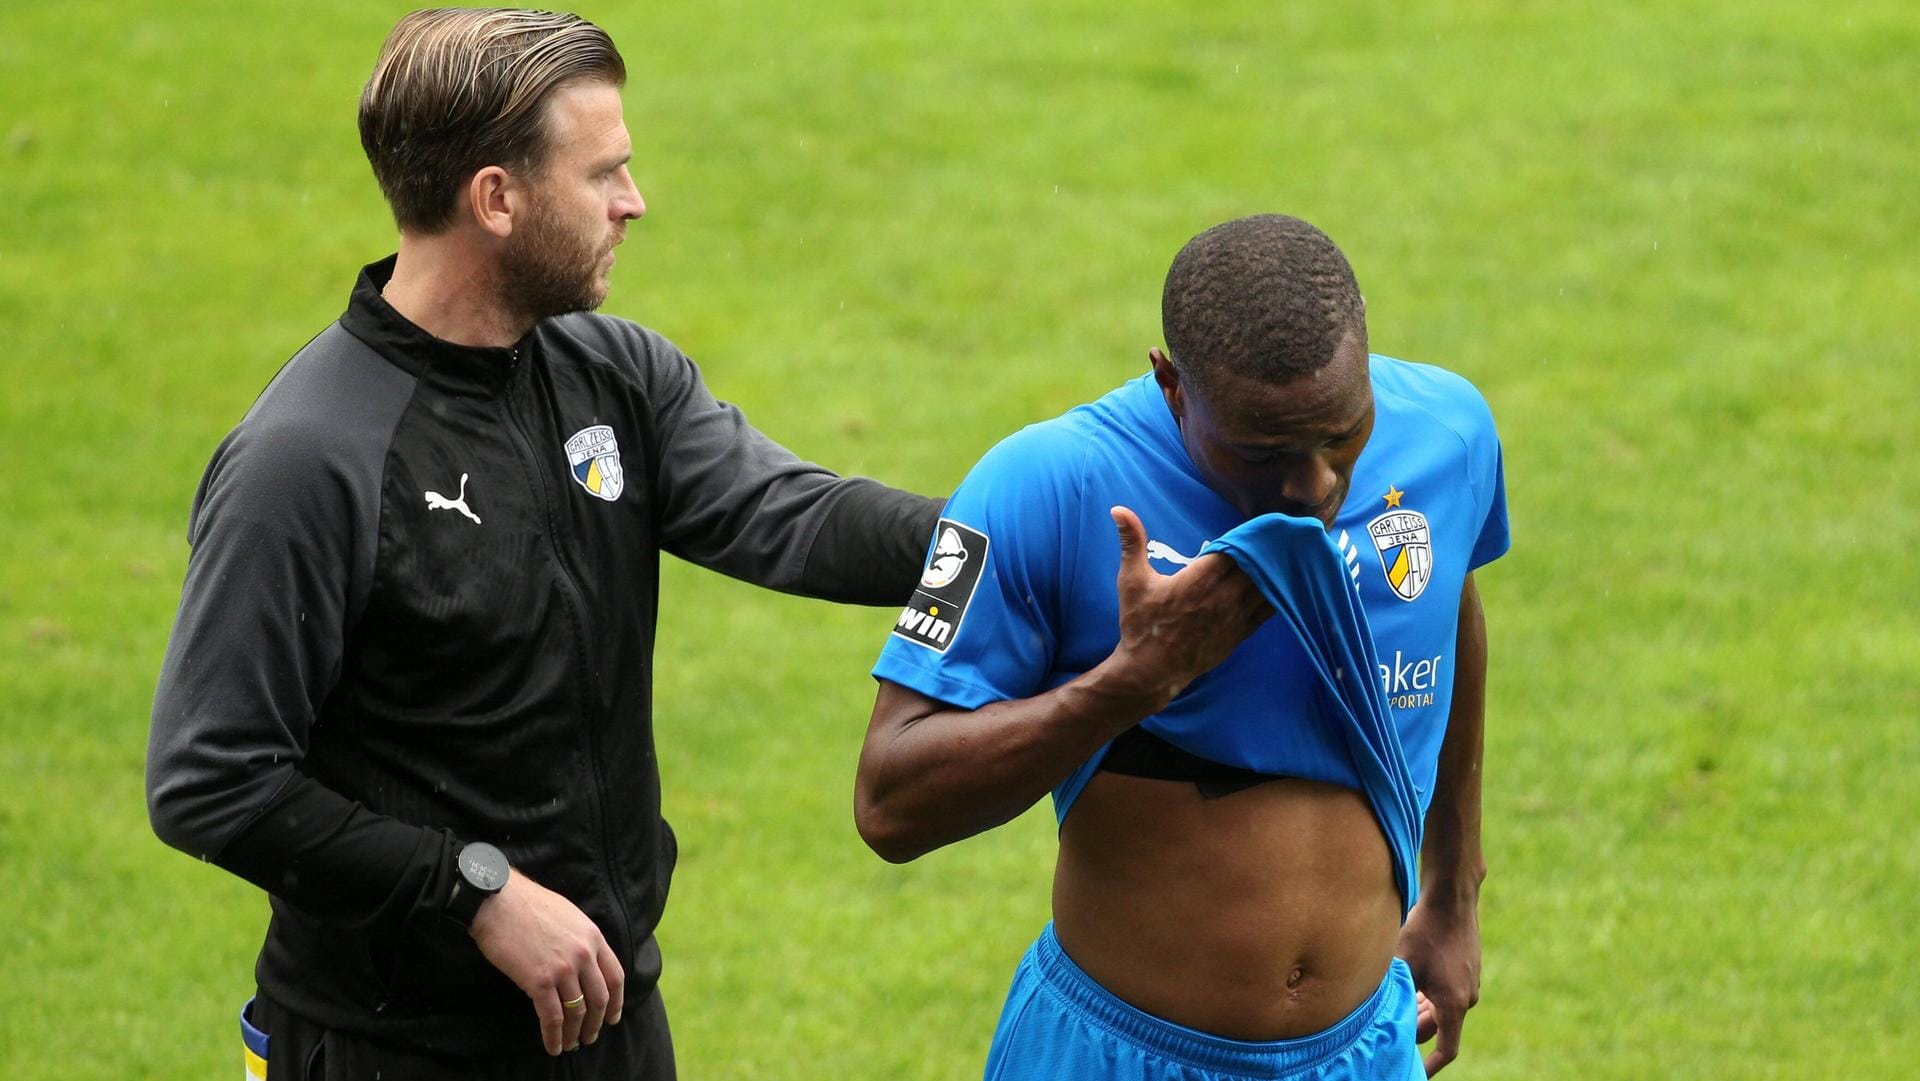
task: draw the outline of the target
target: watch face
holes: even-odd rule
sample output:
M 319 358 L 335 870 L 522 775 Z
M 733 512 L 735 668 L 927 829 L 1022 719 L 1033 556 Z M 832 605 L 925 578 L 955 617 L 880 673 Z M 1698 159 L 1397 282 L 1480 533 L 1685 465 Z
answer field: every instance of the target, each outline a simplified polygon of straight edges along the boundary
M 509 866 L 504 854 L 494 847 L 483 843 L 468 844 L 461 852 L 458 863 L 463 877 L 477 889 L 486 893 L 498 892 L 507 882 Z

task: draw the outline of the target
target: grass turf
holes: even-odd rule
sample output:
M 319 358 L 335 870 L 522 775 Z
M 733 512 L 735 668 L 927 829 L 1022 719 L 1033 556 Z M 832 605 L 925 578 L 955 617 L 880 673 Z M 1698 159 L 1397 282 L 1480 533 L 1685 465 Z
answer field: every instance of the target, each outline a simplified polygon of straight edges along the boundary
M 1142 368 L 1166 261 L 1191 233 L 1234 214 L 1277 208 L 1313 219 L 1343 244 L 1368 291 L 1374 348 L 1455 368 L 1479 382 L 1503 425 L 1517 548 L 1481 576 L 1494 645 L 1487 763 L 1486 986 L 1451 1078 L 1905 1077 L 1914 1028 L 1920 687 L 1916 374 L 1915 149 L 1917 16 L 1908 4 L 1159 4 L 983 2 L 960 8 L 859 4 L 598 5 L 633 70 L 625 100 L 650 213 L 624 250 L 609 308 L 667 332 L 769 433 L 831 466 L 938 492 L 1005 431 L 1088 398 Z M 284 357 L 339 311 L 356 266 L 390 249 L 392 233 L 356 145 L 351 109 L 396 5 L 235 6 L 195 1 L 0 7 L 0 504 L 8 518 L 0 569 L 0 1077 L 188 1077 L 235 1066 L 232 1011 L 244 994 L 266 907 L 252 889 L 151 839 L 140 796 L 146 708 L 183 564 L 185 508 L 208 452 Z M 1045 811 L 899 870 L 866 854 L 849 825 L 851 769 L 870 694 L 864 673 L 889 616 L 798 602 L 670 566 L 657 697 L 667 807 L 686 852 L 662 939 L 683 1074 L 698 1078 L 961 1077 L 976 1072 L 1011 965 L 1044 916 L 1052 839 Z

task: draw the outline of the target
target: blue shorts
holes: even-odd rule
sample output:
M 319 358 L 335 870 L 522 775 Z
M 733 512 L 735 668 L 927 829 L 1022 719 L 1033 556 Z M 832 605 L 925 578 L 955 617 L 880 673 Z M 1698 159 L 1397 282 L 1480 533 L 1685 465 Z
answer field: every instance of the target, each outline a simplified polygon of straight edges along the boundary
M 1094 982 L 1062 951 L 1050 923 L 1019 965 L 992 1044 L 985 1071 L 986 1081 L 1240 1081 L 1425 1081 L 1425 1071 L 1415 1043 L 1415 997 L 1409 970 L 1397 957 L 1374 995 L 1341 1021 L 1319 1033 L 1286 1041 L 1248 1042 L 1219 1037 L 1157 1018 L 1125 1003 Z

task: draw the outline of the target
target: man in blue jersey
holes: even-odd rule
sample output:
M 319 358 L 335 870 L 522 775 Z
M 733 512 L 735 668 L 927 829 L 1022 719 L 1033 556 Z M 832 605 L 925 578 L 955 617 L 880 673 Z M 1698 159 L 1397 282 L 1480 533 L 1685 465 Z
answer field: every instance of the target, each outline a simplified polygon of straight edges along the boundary
M 1349 264 L 1325 234 L 1299 219 L 1266 215 L 1229 222 L 1195 237 L 1173 262 L 1162 299 L 1167 351 L 1150 350 L 1152 371 L 1090 404 L 1012 435 L 982 458 L 947 505 L 920 584 L 873 671 L 881 683 L 859 767 L 855 814 L 864 839 L 884 857 L 899 862 L 1010 820 L 1051 789 L 1061 824 L 1051 923 L 1020 965 L 986 1064 L 989 1081 L 1053 1078 L 1411 1078 L 1439 1070 L 1456 1055 L 1463 1016 L 1477 998 L 1480 756 L 1486 656 L 1484 622 L 1471 571 L 1507 550 L 1500 447 L 1484 400 L 1465 380 L 1436 368 L 1369 355 L 1363 301 Z M 1423 1064 L 1415 1041 L 1440 1037 Z

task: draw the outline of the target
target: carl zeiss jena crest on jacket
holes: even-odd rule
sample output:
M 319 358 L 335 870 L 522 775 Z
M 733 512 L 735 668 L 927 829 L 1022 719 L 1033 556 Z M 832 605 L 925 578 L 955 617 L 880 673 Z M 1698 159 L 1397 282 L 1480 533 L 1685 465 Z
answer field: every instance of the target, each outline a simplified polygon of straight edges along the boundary
M 617 500 L 625 487 L 616 438 L 611 426 L 595 425 L 580 430 L 567 439 L 565 446 L 572 475 L 587 492 L 607 501 Z

